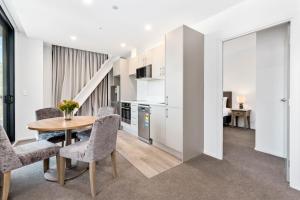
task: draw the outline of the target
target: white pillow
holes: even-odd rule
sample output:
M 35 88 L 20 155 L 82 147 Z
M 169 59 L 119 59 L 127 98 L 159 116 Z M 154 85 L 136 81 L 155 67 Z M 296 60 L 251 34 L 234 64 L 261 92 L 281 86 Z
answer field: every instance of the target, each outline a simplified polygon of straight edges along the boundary
M 223 97 L 223 108 L 226 108 L 228 97 Z

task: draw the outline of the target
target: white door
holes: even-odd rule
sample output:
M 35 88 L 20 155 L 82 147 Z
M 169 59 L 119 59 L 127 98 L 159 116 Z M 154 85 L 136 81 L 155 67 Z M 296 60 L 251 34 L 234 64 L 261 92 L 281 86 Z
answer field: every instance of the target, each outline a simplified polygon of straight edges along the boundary
M 289 91 L 289 31 L 289 23 L 281 25 L 257 32 L 257 72 L 256 107 L 256 149 L 260 151 L 284 158 L 288 158 L 288 119 L 289 113 L 288 109 Z

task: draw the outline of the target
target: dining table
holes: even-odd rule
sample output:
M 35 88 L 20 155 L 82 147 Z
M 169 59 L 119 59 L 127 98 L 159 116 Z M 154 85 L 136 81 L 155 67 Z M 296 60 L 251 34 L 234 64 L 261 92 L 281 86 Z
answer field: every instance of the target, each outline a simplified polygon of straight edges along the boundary
M 78 129 L 82 129 L 91 126 L 95 121 L 97 117 L 91 116 L 75 116 L 68 120 L 64 119 L 64 117 L 49 118 L 47 119 L 39 120 L 29 123 L 27 126 L 28 129 L 38 131 L 39 133 L 55 131 L 65 131 L 65 145 L 72 145 L 72 133 Z M 85 163 L 80 163 L 78 162 L 74 165 L 72 165 L 72 161 L 68 158 L 66 161 L 66 166 L 65 179 L 68 180 L 75 178 L 87 171 L 88 167 Z M 56 169 L 50 168 L 44 175 L 45 179 L 51 181 L 57 181 L 57 173 Z

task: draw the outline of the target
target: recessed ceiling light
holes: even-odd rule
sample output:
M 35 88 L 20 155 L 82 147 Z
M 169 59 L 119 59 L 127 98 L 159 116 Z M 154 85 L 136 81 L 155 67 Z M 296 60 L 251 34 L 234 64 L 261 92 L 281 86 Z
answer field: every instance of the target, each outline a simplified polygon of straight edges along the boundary
M 126 47 L 126 43 L 122 43 L 119 45 L 123 48 Z
M 73 41 L 77 40 L 77 37 L 73 35 L 74 36 L 70 36 L 70 39 Z
M 82 2 L 86 5 L 91 5 L 93 2 L 93 0 L 82 0 Z
M 145 30 L 148 31 L 152 30 L 152 25 L 150 24 L 146 24 L 144 27 Z
M 112 8 L 114 10 L 118 10 L 120 8 L 116 5 L 113 5 Z

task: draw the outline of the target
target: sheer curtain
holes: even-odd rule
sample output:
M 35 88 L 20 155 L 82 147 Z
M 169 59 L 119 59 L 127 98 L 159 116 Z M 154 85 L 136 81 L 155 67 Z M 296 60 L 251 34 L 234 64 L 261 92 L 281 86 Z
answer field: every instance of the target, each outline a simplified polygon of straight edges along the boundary
M 52 101 L 54 106 L 64 99 L 73 99 L 93 76 L 101 67 L 104 62 L 108 59 L 108 55 L 104 54 L 86 51 L 70 48 L 53 45 L 52 48 Z M 81 107 L 78 113 L 80 115 L 95 115 L 97 111 L 101 106 L 105 106 L 109 105 L 109 81 L 110 76 L 108 74 L 95 90 L 92 94 Z

